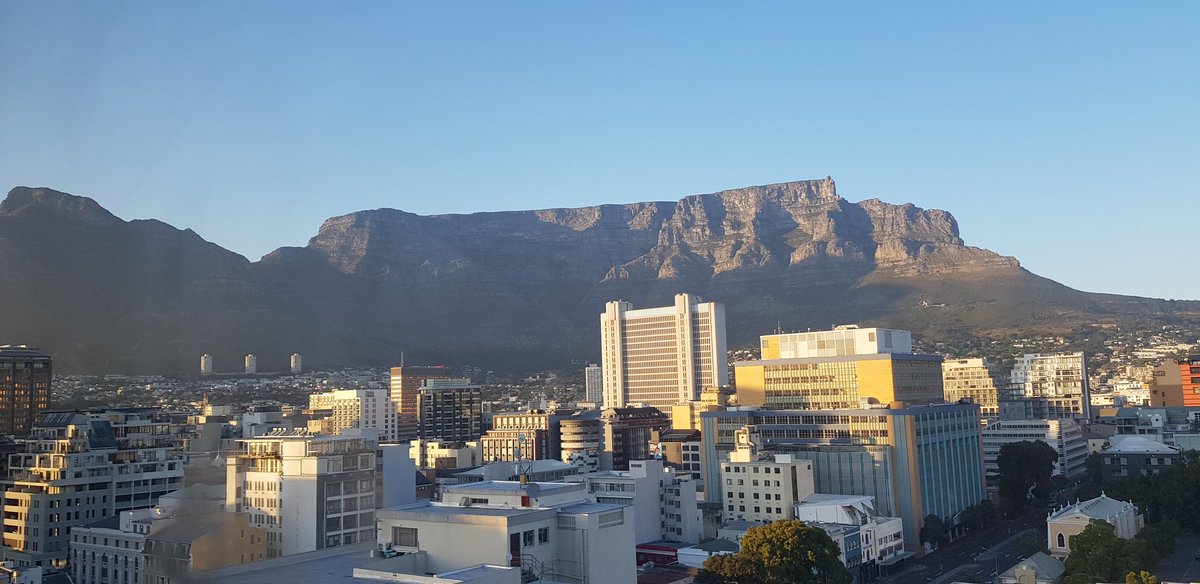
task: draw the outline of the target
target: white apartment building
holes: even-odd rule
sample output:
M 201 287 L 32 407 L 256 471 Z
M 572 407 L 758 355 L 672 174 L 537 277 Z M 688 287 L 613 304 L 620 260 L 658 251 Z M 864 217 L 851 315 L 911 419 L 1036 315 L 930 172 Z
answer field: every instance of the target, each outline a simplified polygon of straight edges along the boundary
M 200 364 L 200 369 L 201 375 L 213 375 L 213 357 L 209 354 L 206 353 L 201 355 Z
M 375 537 L 376 479 L 376 445 L 357 437 L 309 435 L 306 431 L 297 430 L 290 433 L 281 432 L 237 441 L 238 451 L 229 455 L 226 461 L 226 510 L 251 514 L 251 525 L 267 530 L 268 558 L 369 541 Z
M 635 310 L 630 303 L 622 301 L 608 302 L 600 320 L 604 396 L 604 408 L 623 407 L 629 404 L 642 404 L 668 411 L 674 403 L 699 400 L 703 388 L 729 385 L 726 344 L 724 304 L 703 301 L 691 294 L 677 294 L 673 306 Z
M 889 566 L 913 554 L 904 550 L 903 526 L 901 518 L 880 516 L 876 510 L 873 496 L 814 494 L 795 506 L 796 519 L 806 522 L 858 526 L 861 540 L 861 564 L 882 567 Z
M 480 442 L 452 443 L 441 440 L 426 440 L 416 439 L 409 442 L 411 454 L 418 468 L 465 468 L 476 467 L 484 464 Z
M 558 483 L 521 483 L 507 481 L 478 483 L 447 488 L 443 503 L 423 502 L 379 510 L 378 549 L 424 555 L 423 566 L 426 573 L 441 573 L 481 565 L 521 567 L 525 581 L 573 582 L 583 584 L 624 584 L 637 580 L 632 509 L 619 505 L 587 502 L 583 497 L 583 485 Z
M 794 458 L 792 454 L 777 454 L 765 460 L 751 460 L 741 451 L 731 452 L 729 462 L 722 463 L 722 478 L 725 484 L 713 487 L 724 490 L 724 508 L 722 514 L 724 520 L 769 521 L 795 519 L 795 505 L 815 493 L 812 461 Z
M 247 374 L 257 374 L 257 357 L 253 354 L 246 354 L 244 361 L 244 372 Z
M 293 353 L 290 357 L 290 372 L 293 374 L 298 374 L 302 372 L 302 359 L 301 355 L 297 353 Z
M 780 359 L 836 357 L 893 353 L 898 354 L 912 354 L 912 336 L 910 331 L 875 328 L 860 328 L 856 325 L 842 325 L 828 331 L 782 333 L 760 336 L 761 359 Z
M 664 468 L 661 460 L 630 461 L 629 471 L 608 470 L 564 477 L 563 481 L 586 484 L 586 497 L 593 502 L 630 506 L 635 527 L 635 540 L 638 544 L 656 541 L 698 543 L 702 537 L 702 513 L 699 506 L 698 481 L 679 477 L 669 468 Z
M 1010 376 L 1011 386 L 1008 399 L 1034 402 L 1032 418 L 1070 418 L 1086 420 L 1091 418 L 1090 394 L 1085 355 L 1081 352 L 1074 353 L 1026 354 L 1016 360 Z
M 1045 419 L 1043 420 L 998 420 L 983 428 L 982 433 L 984 467 L 986 476 L 990 478 L 997 476 L 999 471 L 997 461 L 1002 447 L 1007 444 L 1024 441 L 1042 441 L 1055 450 L 1059 457 L 1052 474 L 1069 478 L 1074 478 L 1086 471 L 1085 462 L 1089 452 L 1088 443 L 1078 423 L 1069 419 Z
M 27 451 L 9 456 L 9 477 L 3 481 L 3 558 L 19 565 L 60 565 L 67 559 L 70 529 L 115 516 L 120 511 L 151 507 L 164 495 L 181 487 L 185 464 L 179 453 L 142 433 L 151 431 L 152 424 L 127 429 L 106 419 L 92 419 L 82 413 L 48 413 L 33 428 Z
M 398 438 L 398 416 L 395 404 L 390 399 L 389 391 L 385 389 L 345 389 L 309 395 L 309 409 L 315 411 L 322 410 L 330 412 L 329 417 L 321 421 L 313 420 L 320 426 L 322 421 L 327 423 L 328 428 L 321 428 L 329 434 L 338 434 L 353 427 L 378 431 L 380 442 L 395 442 Z M 314 429 L 311 421 L 309 430 Z

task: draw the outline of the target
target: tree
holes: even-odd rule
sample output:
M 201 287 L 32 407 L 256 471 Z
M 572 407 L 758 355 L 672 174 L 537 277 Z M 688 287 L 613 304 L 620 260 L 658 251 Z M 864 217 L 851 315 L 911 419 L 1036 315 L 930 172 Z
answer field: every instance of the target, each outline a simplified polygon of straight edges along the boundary
M 1103 463 L 1101 453 L 1091 453 L 1085 460 L 1086 476 L 1089 483 L 1093 485 L 1098 485 L 1103 482 L 1102 472 Z
M 712 557 L 705 561 L 697 582 L 712 584 L 778 584 L 789 583 L 812 584 L 849 584 L 851 576 L 840 560 L 840 548 L 823 529 L 804 525 L 800 520 L 775 521 L 760 527 L 751 527 L 741 541 L 741 549 L 738 553 Z
M 919 533 L 920 535 L 921 543 L 929 544 L 939 546 L 949 541 L 949 535 L 944 521 L 936 515 L 931 514 L 925 517 L 922 522 L 922 526 Z
M 1122 539 L 1117 537 L 1115 527 L 1105 521 L 1093 521 L 1080 533 L 1070 538 L 1071 553 L 1064 562 L 1067 574 L 1063 584 L 1090 584 L 1098 582 L 1121 582 L 1129 572 L 1137 573 L 1153 568 L 1157 562 L 1158 556 L 1146 541 L 1138 539 Z
M 1126 575 L 1125 580 L 1125 584 L 1158 584 L 1157 578 L 1148 572 L 1143 570 L 1137 573 L 1131 572 Z
M 1057 452 L 1043 441 L 1022 441 L 1002 445 L 997 461 L 999 471 L 998 484 L 999 495 L 1003 510 L 1010 516 L 1021 513 L 1027 508 L 1030 498 L 1039 493 L 1045 493 L 1050 485 L 1050 481 L 1058 456 Z

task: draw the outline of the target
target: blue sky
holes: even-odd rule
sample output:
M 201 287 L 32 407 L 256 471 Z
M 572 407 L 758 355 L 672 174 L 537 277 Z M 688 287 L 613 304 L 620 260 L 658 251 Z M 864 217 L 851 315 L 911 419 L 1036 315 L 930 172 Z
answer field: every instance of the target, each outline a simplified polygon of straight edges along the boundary
M 958 218 L 966 242 L 1018 257 L 1030 270 L 1080 289 L 1175 298 L 1200 298 L 1200 272 L 1178 268 L 1194 248 L 1200 185 L 1200 2 L 647 3 L 519 2 L 5 2 L 0 5 L 0 188 L 42 185 L 93 198 L 122 218 L 159 218 L 254 259 L 281 245 L 303 245 L 325 218 L 362 209 L 392 207 L 423 214 L 537 208 L 658 200 L 749 185 L 833 175 L 843 196 L 948 209 Z

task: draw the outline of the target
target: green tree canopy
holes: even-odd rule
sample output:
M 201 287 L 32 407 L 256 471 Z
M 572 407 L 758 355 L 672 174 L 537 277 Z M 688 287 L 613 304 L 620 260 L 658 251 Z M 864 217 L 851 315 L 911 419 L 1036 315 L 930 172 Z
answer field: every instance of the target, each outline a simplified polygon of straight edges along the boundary
M 839 559 L 840 548 L 823 529 L 804 525 L 800 520 L 775 521 L 762 527 L 751 527 L 741 541 L 741 549 L 738 553 L 712 557 L 706 560 L 696 581 L 702 584 L 849 584 L 851 576 Z
M 1117 537 L 1115 527 L 1105 521 L 1093 521 L 1080 533 L 1070 538 L 1071 553 L 1065 561 L 1066 575 L 1063 584 L 1093 584 L 1099 582 L 1121 582 L 1131 572 L 1136 574 L 1153 568 L 1158 559 L 1157 554 L 1144 539 L 1122 539 Z
M 1020 513 L 1026 509 L 1029 497 L 1036 492 L 1045 492 L 1049 487 L 1052 474 L 1058 458 L 1057 452 L 1043 441 L 1022 441 L 1006 444 L 1001 447 L 997 462 L 999 472 L 998 483 L 998 491 L 1002 506 L 1005 512 L 1011 515 Z
M 931 514 L 923 518 L 919 534 L 922 543 L 934 545 L 941 545 L 949 541 L 949 536 L 947 528 L 944 521 L 937 515 Z

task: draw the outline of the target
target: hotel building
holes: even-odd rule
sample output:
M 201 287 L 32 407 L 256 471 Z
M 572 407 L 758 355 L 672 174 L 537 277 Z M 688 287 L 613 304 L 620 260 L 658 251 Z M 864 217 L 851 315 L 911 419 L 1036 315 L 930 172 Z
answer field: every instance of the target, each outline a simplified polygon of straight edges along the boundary
M 600 317 L 603 381 L 604 386 L 603 405 L 609 408 L 635 404 L 653 406 L 667 411 L 676 403 L 699 400 L 703 388 L 729 385 L 726 344 L 724 304 L 703 301 L 691 294 L 677 294 L 673 306 L 635 310 L 630 303 L 621 301 L 607 303 L 605 311 Z

